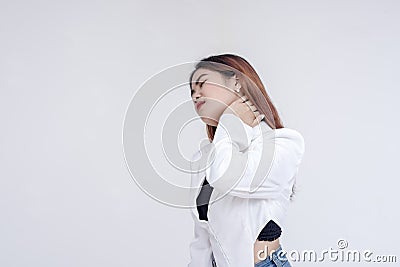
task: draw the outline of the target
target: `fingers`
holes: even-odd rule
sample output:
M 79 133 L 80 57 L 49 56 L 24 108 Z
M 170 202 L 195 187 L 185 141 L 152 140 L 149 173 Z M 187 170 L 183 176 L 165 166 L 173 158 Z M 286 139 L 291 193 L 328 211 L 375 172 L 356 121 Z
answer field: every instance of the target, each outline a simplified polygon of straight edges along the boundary
M 240 102 L 242 102 L 243 103 L 247 101 L 248 99 L 246 95 L 240 97 L 235 101 Z
M 252 109 L 250 110 L 254 112 L 258 111 L 257 107 L 249 100 L 247 96 L 244 96 L 240 98 L 239 97 L 238 101 L 243 103 L 247 104 L 248 108 Z
M 257 112 L 258 110 L 253 104 L 249 104 L 249 108 L 254 112 Z
M 254 121 L 253 122 L 252 128 L 253 127 L 254 127 L 260 123 L 261 121 L 265 116 L 264 114 L 259 114 L 261 115 L 258 115 Z
M 239 104 L 246 104 L 247 109 L 251 111 L 255 118 L 253 122 L 253 127 L 259 123 L 265 116 L 266 115 L 260 114 L 260 113 L 255 105 L 250 101 L 246 95 L 245 95 L 236 100 Z

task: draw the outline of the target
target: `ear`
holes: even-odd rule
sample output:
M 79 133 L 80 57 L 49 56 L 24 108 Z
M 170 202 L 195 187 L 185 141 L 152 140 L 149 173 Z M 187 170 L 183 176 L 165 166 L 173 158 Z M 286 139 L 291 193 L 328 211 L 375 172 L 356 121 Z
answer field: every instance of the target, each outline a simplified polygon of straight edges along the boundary
M 236 74 L 235 74 L 230 78 L 234 80 L 235 85 L 239 84 L 238 83 L 238 78 Z
M 239 78 L 237 78 L 236 73 L 232 78 L 234 81 L 234 90 L 236 91 L 240 89 L 241 87 L 241 85 L 239 81 Z

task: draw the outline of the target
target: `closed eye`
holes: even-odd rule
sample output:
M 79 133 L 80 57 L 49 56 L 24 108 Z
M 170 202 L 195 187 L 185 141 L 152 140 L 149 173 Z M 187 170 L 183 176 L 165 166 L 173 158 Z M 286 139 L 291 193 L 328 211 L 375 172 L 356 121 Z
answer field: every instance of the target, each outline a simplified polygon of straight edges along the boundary
M 200 87 L 201 89 L 206 80 L 204 80 L 204 81 L 200 83 Z
M 200 84 L 199 87 L 202 88 L 203 84 L 208 80 L 204 80 L 203 82 L 199 83 Z M 195 90 L 191 90 L 191 95 L 193 95 L 194 91 Z

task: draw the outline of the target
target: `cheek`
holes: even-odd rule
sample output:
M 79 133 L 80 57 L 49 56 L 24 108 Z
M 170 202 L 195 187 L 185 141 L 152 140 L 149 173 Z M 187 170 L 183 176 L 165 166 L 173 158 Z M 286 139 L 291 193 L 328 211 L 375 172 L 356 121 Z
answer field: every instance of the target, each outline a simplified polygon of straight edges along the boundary
M 216 86 L 211 85 L 203 88 L 203 95 L 206 99 L 206 102 L 199 112 L 199 115 L 205 118 L 211 118 L 216 121 L 218 121 L 218 119 L 222 113 L 226 108 L 226 107 L 232 103 L 231 95 L 227 89 Z
M 198 113 L 203 119 L 210 120 L 218 121 L 218 119 L 223 112 L 225 110 L 226 106 L 218 102 L 214 101 L 210 101 L 205 103 Z M 209 120 L 208 122 L 206 121 L 207 124 L 209 124 Z
M 207 85 L 207 87 L 204 87 L 203 89 L 204 96 L 208 99 L 206 100 L 211 100 L 212 103 L 213 101 L 213 105 L 224 105 L 222 104 L 228 105 L 231 103 L 234 98 L 234 94 L 232 94 L 229 90 L 229 89 L 219 86 L 215 85 Z

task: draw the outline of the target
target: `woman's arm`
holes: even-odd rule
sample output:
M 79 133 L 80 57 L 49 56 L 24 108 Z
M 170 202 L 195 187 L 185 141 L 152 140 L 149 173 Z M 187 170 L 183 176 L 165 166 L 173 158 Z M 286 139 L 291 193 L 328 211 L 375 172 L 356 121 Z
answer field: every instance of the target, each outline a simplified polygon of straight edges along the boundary
M 193 216 L 195 215 L 191 212 L 194 222 L 194 237 L 191 242 L 189 246 L 190 258 L 190 262 L 188 263 L 188 267 L 197 267 L 212 266 L 212 257 L 211 259 L 212 250 L 211 245 L 209 239 L 209 235 L 206 229 L 199 225 L 198 219 Z
M 188 263 L 188 267 L 195 267 L 212 266 L 212 260 L 211 256 L 212 252 L 208 231 L 201 225 L 199 219 L 195 217 L 195 214 L 190 210 L 193 219 L 194 225 L 194 236 L 189 246 L 190 258 L 190 262 Z M 201 154 L 200 150 L 192 155 L 190 164 L 191 176 L 191 186 L 196 185 L 195 178 L 197 174 L 193 172 L 198 170 L 193 167 L 192 161 L 198 160 L 198 158 Z M 195 187 L 191 190 L 197 190 Z M 194 197 L 196 195 L 190 195 Z M 197 207 L 192 207 L 195 209 Z
M 291 186 L 304 152 L 304 140 L 301 134 L 294 130 L 286 128 L 261 132 L 261 135 L 254 140 L 256 146 L 261 146 L 263 149 L 249 148 L 255 129 L 244 123 L 240 118 L 233 114 L 228 113 L 221 116 L 213 140 L 214 148 L 207 161 L 206 177 L 210 185 L 216 189 L 239 197 L 250 198 L 272 198 L 281 194 L 286 189 Z

